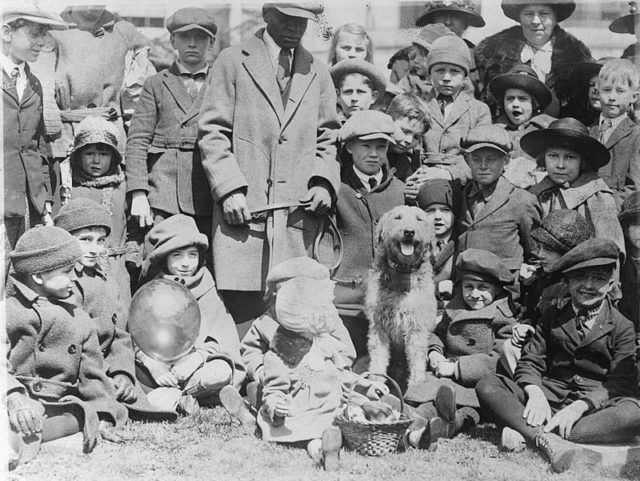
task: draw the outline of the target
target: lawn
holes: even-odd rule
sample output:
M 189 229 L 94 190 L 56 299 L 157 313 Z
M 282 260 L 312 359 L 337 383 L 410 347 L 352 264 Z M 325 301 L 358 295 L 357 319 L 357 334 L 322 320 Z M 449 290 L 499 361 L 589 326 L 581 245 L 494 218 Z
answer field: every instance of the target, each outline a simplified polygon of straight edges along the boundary
M 620 474 L 604 467 L 595 472 L 582 470 L 558 475 L 551 472 L 545 460 L 535 451 L 513 454 L 500 452 L 496 446 L 498 431 L 492 426 L 482 426 L 455 439 L 442 441 L 435 452 L 413 451 L 376 458 L 364 457 L 349 451 L 342 451 L 342 470 L 337 473 L 326 473 L 312 464 L 304 449 L 286 447 L 268 443 L 248 434 L 221 408 L 206 409 L 191 418 L 182 418 L 172 424 L 131 423 L 127 429 L 133 440 L 121 445 L 101 443 L 90 456 L 58 446 L 44 444 L 39 456 L 33 461 L 9 474 L 8 479 L 17 481 L 46 480 L 118 481 L 123 480 L 153 481 L 276 480 L 306 481 L 323 480 L 394 480 L 435 480 L 439 481 L 460 480 L 507 481 L 532 480 L 577 481 L 640 480 L 640 465 L 629 466 Z

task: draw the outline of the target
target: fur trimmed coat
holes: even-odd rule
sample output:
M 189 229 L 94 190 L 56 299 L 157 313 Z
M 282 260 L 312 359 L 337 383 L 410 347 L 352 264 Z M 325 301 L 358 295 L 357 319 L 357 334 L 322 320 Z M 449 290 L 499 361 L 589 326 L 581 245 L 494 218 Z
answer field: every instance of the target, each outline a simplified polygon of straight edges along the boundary
M 550 105 L 543 112 L 554 117 L 558 117 L 563 108 L 572 97 L 575 89 L 574 84 L 574 73 L 578 64 L 591 59 L 591 54 L 588 48 L 579 40 L 556 25 L 552 38 L 553 47 L 551 71 L 547 76 L 545 83 L 552 91 L 553 99 Z M 521 26 L 517 25 L 497 33 L 483 40 L 475 49 L 475 58 L 479 76 L 478 90 L 480 99 L 490 104 L 495 109 L 495 99 L 490 98 L 488 86 L 491 80 L 498 75 L 509 71 L 514 65 L 521 63 L 520 58 L 521 53 L 526 43 Z

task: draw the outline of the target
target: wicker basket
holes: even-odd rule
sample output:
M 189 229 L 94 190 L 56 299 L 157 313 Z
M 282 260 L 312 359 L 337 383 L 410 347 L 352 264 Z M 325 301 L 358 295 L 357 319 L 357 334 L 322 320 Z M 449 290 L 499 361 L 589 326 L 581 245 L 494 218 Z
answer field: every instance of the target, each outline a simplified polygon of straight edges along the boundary
M 382 374 L 374 374 L 377 376 L 383 376 L 389 381 L 397 392 L 399 398 L 401 403 L 401 416 L 397 421 L 382 423 L 363 422 L 352 420 L 346 414 L 341 414 L 335 418 L 334 422 L 340 429 L 349 447 L 362 455 L 371 456 L 380 456 L 391 453 L 396 451 L 399 443 L 408 427 L 413 422 L 404 414 L 405 406 L 399 386 L 393 379 L 386 375 Z M 351 402 L 353 387 L 349 393 L 347 404 Z M 369 377 L 371 373 L 363 373 L 361 377 Z

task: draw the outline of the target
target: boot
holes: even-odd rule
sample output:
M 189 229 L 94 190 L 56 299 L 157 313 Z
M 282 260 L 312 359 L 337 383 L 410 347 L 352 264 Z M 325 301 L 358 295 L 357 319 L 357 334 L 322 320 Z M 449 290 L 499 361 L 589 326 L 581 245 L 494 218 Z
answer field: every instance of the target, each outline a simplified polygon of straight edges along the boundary
M 342 435 L 340 429 L 335 425 L 324 430 L 322 437 L 322 449 L 324 461 L 324 467 L 325 471 L 338 471 L 340 468 L 340 451 L 342 444 Z
M 230 384 L 221 389 L 219 396 L 220 401 L 222 405 L 229 413 L 233 417 L 240 421 L 240 422 L 246 430 L 252 433 L 256 430 L 256 420 L 250 411 L 249 408 L 236 388 Z
M 456 410 L 456 395 L 454 389 L 448 385 L 444 384 L 439 387 L 435 397 L 434 404 L 439 416 L 446 422 L 451 422 L 455 420 Z
M 559 473 L 564 472 L 578 465 L 583 466 L 594 467 L 600 464 L 602 460 L 602 455 L 595 451 L 588 449 L 566 440 L 555 434 L 551 433 L 544 433 L 536 436 L 535 440 L 536 444 L 548 458 L 553 471 Z

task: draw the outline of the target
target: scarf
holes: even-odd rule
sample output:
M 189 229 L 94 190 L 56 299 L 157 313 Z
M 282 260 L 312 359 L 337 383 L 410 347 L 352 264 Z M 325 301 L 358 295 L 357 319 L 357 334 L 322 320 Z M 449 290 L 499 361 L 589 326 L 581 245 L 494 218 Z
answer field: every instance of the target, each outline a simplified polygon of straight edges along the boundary
M 90 188 L 100 189 L 102 194 L 100 204 L 107 209 L 110 215 L 113 216 L 113 205 L 112 200 L 113 190 L 125 181 L 125 177 L 124 173 L 119 165 L 117 165 L 113 174 L 99 177 L 93 177 L 88 175 L 81 169 L 73 169 L 72 180 L 72 185 Z M 71 200 L 72 193 L 69 198 Z

